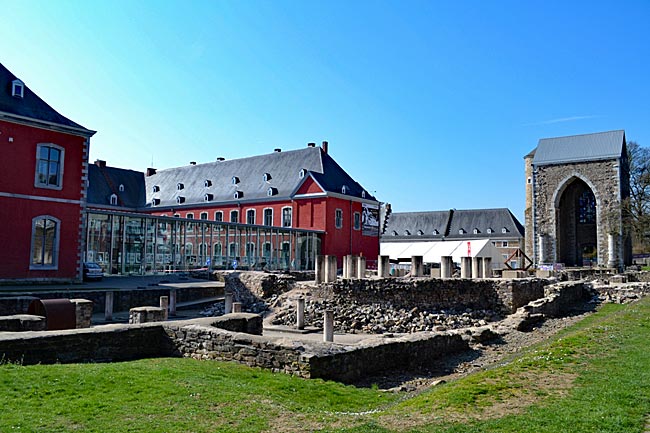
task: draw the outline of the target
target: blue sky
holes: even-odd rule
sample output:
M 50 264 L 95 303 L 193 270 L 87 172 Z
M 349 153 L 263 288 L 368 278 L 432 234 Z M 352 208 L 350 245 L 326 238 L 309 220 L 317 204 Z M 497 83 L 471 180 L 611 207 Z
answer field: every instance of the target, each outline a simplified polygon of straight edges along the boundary
M 286 150 L 304 147 L 307 142 L 330 141 L 330 153 L 360 184 L 399 211 L 509 207 L 523 222 L 524 192 L 523 156 L 542 138 L 625 128 L 628 139 L 650 147 L 650 1 L 329 1 L 54 1 L 1 0 L 0 61 L 60 113 L 99 133 L 92 138 L 90 160 L 105 159 L 109 165 L 143 171 L 150 165 L 160 168 L 211 161 L 220 155 L 229 159 L 271 152 L 276 146 Z

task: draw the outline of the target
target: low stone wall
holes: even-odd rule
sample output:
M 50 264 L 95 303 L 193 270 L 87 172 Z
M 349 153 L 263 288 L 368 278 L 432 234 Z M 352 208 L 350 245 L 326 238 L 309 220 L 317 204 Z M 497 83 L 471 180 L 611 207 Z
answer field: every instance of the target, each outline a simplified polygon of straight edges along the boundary
M 18 315 L 0 316 L 0 332 L 12 332 L 35 331 L 42 331 L 46 329 L 47 323 L 45 317 L 25 314 Z
M 20 314 L 27 314 L 28 308 L 32 301 L 38 299 L 37 297 L 29 296 L 15 296 L 1 297 L 0 295 L 0 316 L 4 316 Z

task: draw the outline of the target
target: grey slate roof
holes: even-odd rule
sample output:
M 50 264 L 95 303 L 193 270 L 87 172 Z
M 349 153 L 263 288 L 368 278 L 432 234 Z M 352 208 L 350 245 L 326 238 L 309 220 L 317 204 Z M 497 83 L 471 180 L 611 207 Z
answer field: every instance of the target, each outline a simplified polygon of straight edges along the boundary
M 445 239 L 450 240 L 475 239 L 488 238 L 492 239 L 513 238 L 524 238 L 524 227 L 507 208 L 491 209 L 456 210 L 442 211 L 395 213 L 390 215 L 387 228 L 381 238 L 381 242 L 400 241 L 428 241 Z M 464 234 L 458 233 L 463 228 Z M 474 229 L 478 229 L 478 233 L 474 233 Z M 437 230 L 438 234 L 434 234 L 433 230 Z M 507 229 L 504 234 L 502 228 Z
M 118 196 L 118 207 L 130 210 L 136 210 L 145 206 L 145 188 L 144 173 L 136 171 L 111 167 L 100 167 L 94 164 L 89 164 L 89 169 L 88 173 L 89 183 L 87 199 L 88 205 L 105 208 L 116 208 L 110 205 L 110 198 L 113 193 Z M 119 191 L 120 184 L 124 186 L 124 191 Z
M 180 207 L 201 204 L 209 205 L 232 202 L 291 198 L 301 183 L 310 175 L 328 192 L 341 193 L 343 184 L 347 186 L 347 195 L 362 198 L 363 187 L 355 181 L 326 153 L 318 147 L 308 147 L 303 149 L 279 152 L 238 159 L 219 161 L 160 170 L 156 174 L 146 177 L 146 206 L 151 206 L 154 198 L 161 201 L 155 207 Z M 374 197 L 366 191 L 365 199 L 376 201 Z M 240 199 L 233 198 L 236 191 L 240 191 L 243 195 Z M 307 170 L 303 179 L 299 177 L 301 169 Z M 211 194 L 211 199 L 208 203 L 204 199 L 206 194 Z M 185 198 L 182 204 L 176 203 L 179 196 Z M 273 196 L 268 196 L 268 188 L 273 188 Z M 232 177 L 238 177 L 239 183 L 233 184 Z M 265 174 L 271 175 L 268 181 L 263 180 Z M 178 183 L 182 184 L 182 190 L 177 189 Z M 160 190 L 154 193 L 154 185 Z
M 24 117 L 37 121 L 41 121 L 61 126 L 65 129 L 72 129 L 76 130 L 84 135 L 91 136 L 96 132 L 87 129 L 60 114 L 40 98 L 25 85 L 22 98 L 12 96 L 12 82 L 18 78 L 0 63 L 0 114 L 11 117 L 13 115 Z
M 625 143 L 625 133 L 622 129 L 613 131 L 562 137 L 540 139 L 537 147 L 534 152 L 533 165 L 545 165 L 587 161 L 619 158 L 623 154 Z

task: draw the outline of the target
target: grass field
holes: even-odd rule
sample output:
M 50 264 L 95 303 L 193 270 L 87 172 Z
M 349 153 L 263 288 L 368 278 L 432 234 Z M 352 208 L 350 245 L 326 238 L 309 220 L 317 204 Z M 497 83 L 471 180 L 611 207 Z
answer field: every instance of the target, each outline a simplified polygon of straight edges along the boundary
M 316 380 L 305 380 L 228 363 L 182 359 L 154 359 L 123 363 L 22 366 L 11 364 L 0 365 L 0 432 L 175 432 L 334 431 L 369 432 L 411 431 L 428 432 L 643 432 L 650 408 L 650 297 L 630 306 L 605 305 L 595 314 L 542 345 L 533 346 L 523 355 L 506 360 L 494 368 L 434 388 L 416 396 L 399 395 Z

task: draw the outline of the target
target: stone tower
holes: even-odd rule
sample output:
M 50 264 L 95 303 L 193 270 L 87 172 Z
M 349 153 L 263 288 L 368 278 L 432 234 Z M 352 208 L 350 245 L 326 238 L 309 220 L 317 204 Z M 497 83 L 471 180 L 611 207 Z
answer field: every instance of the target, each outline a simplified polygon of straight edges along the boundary
M 526 237 L 525 245 L 526 253 L 536 265 L 559 263 L 569 266 L 595 265 L 618 268 L 631 262 L 631 239 L 622 209 L 622 202 L 629 197 L 629 171 L 624 130 L 564 137 L 541 139 L 535 149 L 524 157 L 526 178 L 526 204 L 525 215 Z

